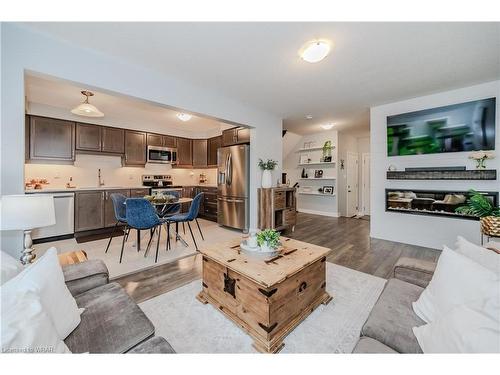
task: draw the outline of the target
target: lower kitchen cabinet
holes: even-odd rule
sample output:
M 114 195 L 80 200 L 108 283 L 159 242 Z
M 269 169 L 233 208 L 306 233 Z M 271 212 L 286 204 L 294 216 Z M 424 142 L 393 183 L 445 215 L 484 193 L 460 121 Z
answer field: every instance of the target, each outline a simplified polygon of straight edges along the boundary
M 195 194 L 201 193 L 201 191 L 204 195 L 202 200 L 202 204 L 200 206 L 199 217 L 202 218 L 213 221 L 217 221 L 217 187 L 197 187 Z
M 130 190 L 126 189 L 120 190 L 106 190 L 104 193 L 104 227 L 113 227 L 116 223 L 116 219 L 114 211 L 113 202 L 111 198 L 111 194 L 118 193 L 127 196 L 125 197 L 130 197 Z
M 150 193 L 150 189 L 148 188 L 141 188 L 137 189 L 131 189 L 130 192 L 130 198 L 142 198 Z
M 104 191 L 81 191 L 75 193 L 75 232 L 97 229 L 103 228 L 105 223 L 104 216 Z

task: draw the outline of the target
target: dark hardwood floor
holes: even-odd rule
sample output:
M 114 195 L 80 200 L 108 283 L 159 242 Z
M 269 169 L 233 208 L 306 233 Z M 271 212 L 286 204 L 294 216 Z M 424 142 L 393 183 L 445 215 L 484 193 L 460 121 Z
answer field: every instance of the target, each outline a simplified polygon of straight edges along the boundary
M 370 220 L 349 218 L 334 218 L 309 214 L 299 213 L 295 233 L 288 232 L 284 236 L 330 248 L 333 252 L 327 257 L 328 261 L 366 273 L 385 278 L 389 278 L 394 265 L 401 256 L 407 256 L 431 260 L 435 260 L 439 257 L 440 251 L 432 249 L 377 239 L 370 239 L 369 234 Z M 182 286 L 201 277 L 201 255 L 194 256 L 115 279 L 123 286 L 136 302 L 141 302 Z

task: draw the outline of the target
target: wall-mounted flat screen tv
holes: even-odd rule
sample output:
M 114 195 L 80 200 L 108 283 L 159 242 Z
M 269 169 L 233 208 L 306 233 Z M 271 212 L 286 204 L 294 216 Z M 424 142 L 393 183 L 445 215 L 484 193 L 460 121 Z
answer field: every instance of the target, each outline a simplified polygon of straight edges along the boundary
M 387 117 L 387 134 L 388 156 L 416 155 L 425 154 L 485 150 L 495 150 L 495 123 L 496 97 L 463 103 L 396 115 Z

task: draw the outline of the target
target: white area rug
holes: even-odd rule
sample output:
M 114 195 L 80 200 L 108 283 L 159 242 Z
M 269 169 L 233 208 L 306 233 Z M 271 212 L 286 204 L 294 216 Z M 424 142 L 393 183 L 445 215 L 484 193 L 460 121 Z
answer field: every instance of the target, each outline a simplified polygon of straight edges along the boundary
M 154 263 L 156 247 L 156 235 L 152 242 L 150 250 L 147 257 L 144 257 L 145 250 L 149 239 L 149 232 L 145 231 L 141 232 L 141 251 L 137 252 L 135 245 L 137 236 L 135 231 L 131 232 L 128 240 L 125 245 L 123 258 L 121 265 L 119 262 L 122 240 L 122 236 L 113 238 L 109 251 L 105 254 L 105 249 L 108 242 L 108 238 L 78 244 L 74 238 L 70 239 L 39 244 L 34 246 L 37 256 L 41 256 L 47 249 L 53 246 L 57 248 L 59 254 L 67 251 L 82 250 L 86 252 L 89 259 L 101 259 L 105 263 L 109 270 L 110 278 L 114 278 L 134 272 L 150 268 L 162 264 L 168 263 L 196 254 L 196 250 L 186 225 L 186 235 L 182 231 L 182 224 L 180 227 L 180 234 L 187 242 L 189 246 L 185 247 L 180 241 L 171 240 L 172 249 L 165 251 L 166 239 L 166 231 L 162 228 L 158 263 Z M 198 245 L 201 246 L 226 240 L 238 235 L 241 236 L 241 233 L 219 226 L 218 224 L 207 220 L 198 219 L 205 238 L 203 242 L 195 224 L 192 224 L 193 232 Z
M 327 262 L 327 291 L 333 296 L 333 300 L 326 306 L 320 305 L 313 313 L 285 338 L 285 346 L 280 353 L 351 353 L 357 342 L 362 327 L 384 287 L 386 280 Z M 252 346 L 252 339 L 220 312 L 208 304 L 204 305 L 195 298 L 201 289 L 201 279 L 175 290 L 141 303 L 140 306 L 156 327 L 156 335 L 165 337 L 178 353 L 256 353 Z

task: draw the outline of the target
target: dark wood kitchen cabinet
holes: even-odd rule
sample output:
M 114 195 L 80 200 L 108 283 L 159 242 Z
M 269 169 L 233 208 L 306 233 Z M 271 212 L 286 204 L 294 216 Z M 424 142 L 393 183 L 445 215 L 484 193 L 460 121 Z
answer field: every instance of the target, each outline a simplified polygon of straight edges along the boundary
M 207 139 L 193 139 L 192 142 L 193 143 L 192 148 L 193 152 L 192 159 L 192 163 L 194 168 L 203 168 L 207 167 L 208 145 Z
M 202 218 L 213 221 L 217 221 L 217 187 L 203 187 L 201 186 L 196 188 L 195 195 L 199 193 L 203 193 L 204 195 L 200 206 L 199 217 Z
M 125 153 L 123 163 L 126 166 L 144 166 L 146 163 L 146 133 L 137 131 L 125 130 Z
M 110 153 L 123 154 L 125 150 L 124 137 L 125 139 L 125 130 L 123 129 L 107 127 L 101 127 L 101 151 L 103 152 Z
M 218 148 L 222 147 L 222 136 L 219 136 L 208 139 L 207 165 L 210 167 L 217 167 L 217 152 Z
M 192 140 L 185 138 L 177 138 L 177 162 L 176 167 L 192 167 L 193 163 L 192 156 Z
M 42 117 L 34 116 L 30 116 L 29 137 L 29 160 L 47 160 L 65 162 L 73 162 L 75 153 L 74 149 L 75 143 L 75 123 L 70 121 Z
M 173 148 L 177 147 L 177 138 L 173 136 L 156 134 L 148 133 L 147 136 L 147 145 L 149 146 L 166 147 Z
M 250 129 L 243 127 L 234 127 L 236 128 L 227 129 L 223 131 L 222 136 L 222 145 L 225 146 L 232 146 L 230 145 L 249 143 L 250 141 Z
M 116 223 L 116 218 L 114 213 L 113 202 L 110 196 L 114 193 L 118 193 L 127 196 L 125 197 L 130 197 L 130 189 L 118 189 L 116 190 L 108 190 L 104 191 L 104 227 L 113 227 Z
M 103 228 L 105 223 L 104 212 L 104 204 L 105 200 L 104 197 L 105 191 L 81 191 L 75 193 L 75 232 L 97 229 Z
M 148 188 L 140 188 L 136 189 L 131 189 L 130 192 L 130 198 L 142 198 L 150 193 L 150 189 Z

